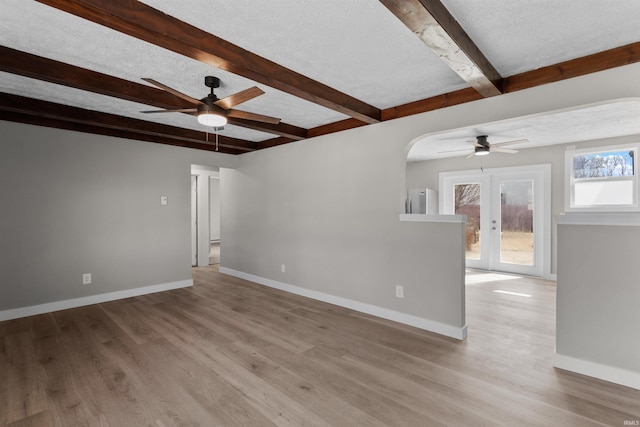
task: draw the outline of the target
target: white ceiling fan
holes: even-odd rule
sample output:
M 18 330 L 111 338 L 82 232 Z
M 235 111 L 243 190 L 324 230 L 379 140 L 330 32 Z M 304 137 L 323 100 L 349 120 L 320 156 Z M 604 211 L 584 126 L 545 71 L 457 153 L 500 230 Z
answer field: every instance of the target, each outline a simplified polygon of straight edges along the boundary
M 528 142 L 528 139 L 521 139 L 492 144 L 488 140 L 488 135 L 478 135 L 474 141 L 465 141 L 473 146 L 473 151 L 466 156 L 466 158 L 470 158 L 474 156 L 484 156 L 489 154 L 492 152 L 496 152 L 514 154 L 518 152 L 518 150 L 507 148 L 507 146 Z M 459 150 L 444 151 L 439 153 L 445 153 L 457 151 L 466 151 L 467 149 Z

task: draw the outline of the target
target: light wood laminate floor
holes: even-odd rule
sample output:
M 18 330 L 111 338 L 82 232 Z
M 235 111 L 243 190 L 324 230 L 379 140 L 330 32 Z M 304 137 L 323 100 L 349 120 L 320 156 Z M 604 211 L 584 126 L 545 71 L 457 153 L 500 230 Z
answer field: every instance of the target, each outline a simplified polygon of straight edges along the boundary
M 0 323 L 0 425 L 17 426 L 272 426 L 482 426 L 566 426 L 621 425 L 640 419 L 640 391 L 554 369 L 551 363 L 554 348 L 555 284 L 530 279 L 470 272 L 468 277 L 467 306 L 468 339 L 462 342 L 348 310 L 277 291 L 217 273 L 217 265 L 194 269 L 195 287 L 9 321 Z M 532 297 L 495 293 L 494 289 L 531 295 Z

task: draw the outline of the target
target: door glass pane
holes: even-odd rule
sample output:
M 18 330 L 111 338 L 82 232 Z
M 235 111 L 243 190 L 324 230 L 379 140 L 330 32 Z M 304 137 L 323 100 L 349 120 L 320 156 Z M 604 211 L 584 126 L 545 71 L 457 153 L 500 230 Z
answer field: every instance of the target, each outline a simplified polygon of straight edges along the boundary
M 470 183 L 468 184 L 458 184 L 454 185 L 454 214 L 467 215 L 466 230 L 466 257 L 470 259 L 480 260 L 480 205 L 481 187 L 480 183 Z
M 534 266 L 534 260 L 533 195 L 533 181 L 528 180 L 524 181 L 507 181 L 500 184 L 501 209 L 500 262 L 505 263 Z

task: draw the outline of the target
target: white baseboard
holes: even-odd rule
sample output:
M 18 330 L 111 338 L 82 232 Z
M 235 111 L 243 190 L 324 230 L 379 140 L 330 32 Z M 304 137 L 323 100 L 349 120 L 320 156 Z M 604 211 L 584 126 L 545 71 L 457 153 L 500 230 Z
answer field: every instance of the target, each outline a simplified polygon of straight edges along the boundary
M 593 362 L 562 355 L 556 353 L 554 356 L 553 365 L 558 368 L 569 371 L 589 376 L 636 389 L 640 390 L 640 373 L 630 371 Z
M 0 321 L 15 319 L 35 315 L 73 308 L 127 298 L 159 292 L 188 287 L 193 286 L 193 279 L 186 280 L 155 285 L 95 295 L 48 303 L 25 307 L 0 311 Z
M 357 311 L 419 328 L 428 331 L 461 340 L 465 339 L 467 335 L 467 326 L 457 327 L 419 317 L 357 301 L 328 294 L 265 278 L 223 267 L 219 268 L 220 273 L 226 274 L 287 292 L 332 304 Z

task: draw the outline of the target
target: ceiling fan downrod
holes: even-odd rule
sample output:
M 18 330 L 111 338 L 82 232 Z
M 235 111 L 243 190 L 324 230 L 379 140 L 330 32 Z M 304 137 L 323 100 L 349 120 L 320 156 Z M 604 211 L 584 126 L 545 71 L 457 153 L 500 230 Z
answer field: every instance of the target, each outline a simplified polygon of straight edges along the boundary
M 219 88 L 221 83 L 219 78 L 212 76 L 206 76 L 205 79 L 205 86 L 209 87 L 210 91 L 209 98 L 213 98 L 214 101 L 218 100 L 217 96 L 215 95 L 214 90 L 215 88 Z

